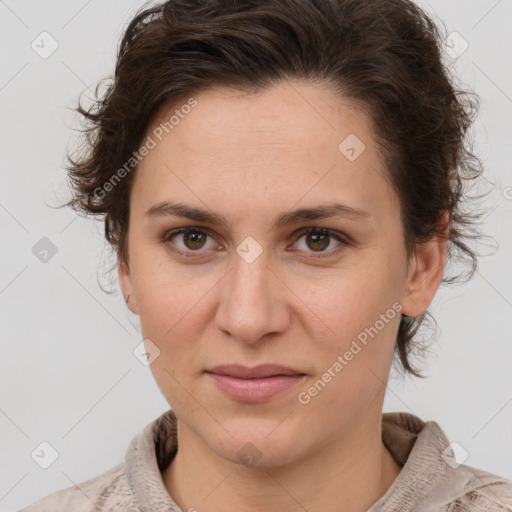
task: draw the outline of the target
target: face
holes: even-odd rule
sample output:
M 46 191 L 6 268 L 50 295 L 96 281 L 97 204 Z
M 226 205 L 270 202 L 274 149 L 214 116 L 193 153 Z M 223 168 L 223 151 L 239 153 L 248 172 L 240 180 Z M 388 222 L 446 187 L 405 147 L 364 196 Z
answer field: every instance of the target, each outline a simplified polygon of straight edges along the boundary
M 128 240 L 129 265 L 121 262 L 119 272 L 123 294 L 131 293 L 129 305 L 139 316 L 147 351 L 160 350 L 150 367 L 156 382 L 181 423 L 221 459 L 240 463 L 240 449 L 254 450 L 265 465 L 286 464 L 317 451 L 335 441 L 344 432 L 355 431 L 380 415 L 401 314 L 420 315 L 432 300 L 441 278 L 444 245 L 439 243 L 426 244 L 414 259 L 406 260 L 398 198 L 388 182 L 383 161 L 373 137 L 371 121 L 367 113 L 349 101 L 317 85 L 300 82 L 279 84 L 256 94 L 217 88 L 197 94 L 193 109 L 175 105 L 161 110 L 148 133 L 156 143 L 137 167 L 131 194 Z M 286 366 L 302 373 L 303 377 L 283 379 L 285 388 L 273 396 L 261 395 L 255 400 L 227 394 L 208 371 L 217 365 L 236 364 L 251 367 L 270 363 Z M 181 113 L 168 131 L 157 128 L 177 111 Z

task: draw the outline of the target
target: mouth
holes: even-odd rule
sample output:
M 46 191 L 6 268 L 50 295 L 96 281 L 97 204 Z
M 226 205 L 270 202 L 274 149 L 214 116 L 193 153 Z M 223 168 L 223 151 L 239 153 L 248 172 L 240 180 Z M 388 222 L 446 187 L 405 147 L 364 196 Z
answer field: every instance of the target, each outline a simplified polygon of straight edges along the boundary
M 206 371 L 209 373 L 243 379 L 259 379 L 278 376 L 290 376 L 305 375 L 304 372 L 280 365 L 272 364 L 264 364 L 254 367 L 247 367 L 240 365 L 221 365 Z
M 215 367 L 205 372 L 211 377 L 217 388 L 230 398 L 238 402 L 253 403 L 259 403 L 267 401 L 276 396 L 289 390 L 294 387 L 306 377 L 306 374 L 294 369 L 278 365 L 268 364 L 251 368 L 238 365 L 224 365 Z

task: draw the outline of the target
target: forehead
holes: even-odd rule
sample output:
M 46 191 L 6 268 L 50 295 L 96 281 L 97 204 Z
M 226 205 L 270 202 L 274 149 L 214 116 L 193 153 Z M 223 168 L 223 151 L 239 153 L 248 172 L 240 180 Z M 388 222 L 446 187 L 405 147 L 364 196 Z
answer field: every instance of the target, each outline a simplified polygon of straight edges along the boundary
M 256 93 L 224 88 L 209 89 L 194 96 L 195 106 L 187 109 L 189 97 L 160 110 L 147 133 L 157 144 L 140 163 L 134 185 L 152 204 L 172 198 L 181 200 L 183 195 L 225 207 L 227 191 L 231 201 L 249 205 L 253 200 L 270 204 L 285 203 L 287 207 L 302 201 L 317 202 L 328 193 L 334 198 L 350 197 L 352 202 L 372 203 L 373 208 L 395 199 L 387 183 L 383 161 L 373 137 L 371 118 L 364 108 L 319 85 L 298 82 L 276 85 Z
M 316 149 L 320 151 L 335 146 L 348 135 L 357 133 L 371 146 L 372 130 L 371 119 L 363 105 L 343 97 L 322 85 L 305 82 L 283 82 L 252 93 L 244 92 L 236 89 L 217 87 L 205 90 L 194 96 L 196 106 L 192 109 L 187 107 L 188 98 L 184 97 L 170 105 L 162 107 L 154 120 L 152 129 L 162 126 L 173 117 L 174 126 L 165 132 L 172 131 L 174 141 L 182 147 L 198 149 L 197 134 L 201 134 L 201 146 L 206 151 L 212 143 L 219 149 L 229 148 L 230 143 L 243 143 L 245 147 L 256 146 L 274 147 L 280 144 L 293 147 L 298 151 L 302 148 L 309 150 Z M 228 137 L 220 142 L 219 137 Z M 310 142 L 304 148 L 304 142 Z

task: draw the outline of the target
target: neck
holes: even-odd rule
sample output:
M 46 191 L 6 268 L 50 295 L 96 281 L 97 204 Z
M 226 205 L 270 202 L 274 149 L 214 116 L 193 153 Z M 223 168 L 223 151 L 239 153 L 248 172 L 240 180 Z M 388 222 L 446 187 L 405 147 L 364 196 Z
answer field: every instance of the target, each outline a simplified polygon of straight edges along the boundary
M 337 510 L 342 502 L 344 512 L 364 512 L 384 495 L 400 472 L 401 467 L 393 458 L 382 442 L 380 415 L 370 428 L 358 425 L 343 433 L 342 437 L 328 442 L 314 453 L 285 465 L 265 468 L 244 466 L 219 457 L 214 453 L 185 425 L 178 420 L 178 452 L 163 474 L 164 483 L 169 493 L 181 509 L 185 511 L 198 509 L 202 512 L 219 512 L 235 510 L 242 512 L 268 511 L 283 512 L 302 510 L 321 510 L 325 512 Z

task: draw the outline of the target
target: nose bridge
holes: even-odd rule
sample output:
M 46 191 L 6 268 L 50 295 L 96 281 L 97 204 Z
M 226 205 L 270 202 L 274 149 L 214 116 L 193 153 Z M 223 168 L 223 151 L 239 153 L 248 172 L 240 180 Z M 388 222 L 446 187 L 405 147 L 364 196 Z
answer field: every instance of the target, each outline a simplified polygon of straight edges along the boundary
M 237 246 L 232 269 L 225 281 L 226 288 L 217 314 L 217 327 L 246 343 L 256 342 L 269 332 L 276 332 L 285 327 L 283 320 L 287 319 L 286 306 L 279 297 L 280 287 L 275 285 L 274 281 L 276 278 L 273 271 L 269 267 L 269 254 L 254 239 L 250 240 L 246 239 Z
M 231 276 L 232 294 L 243 302 L 256 302 L 252 305 L 257 306 L 261 299 L 267 299 L 269 273 L 268 262 L 268 252 L 261 250 L 257 255 L 255 247 L 249 242 L 243 242 L 237 248 L 237 254 L 234 260 L 233 270 Z

